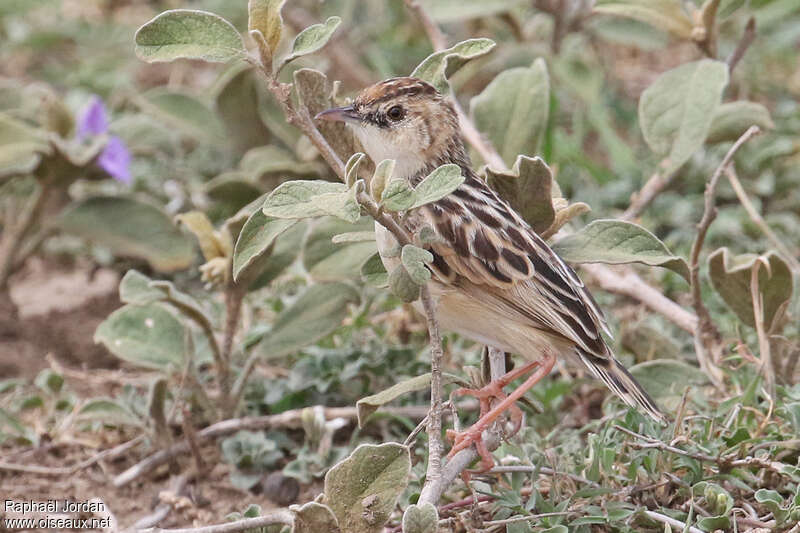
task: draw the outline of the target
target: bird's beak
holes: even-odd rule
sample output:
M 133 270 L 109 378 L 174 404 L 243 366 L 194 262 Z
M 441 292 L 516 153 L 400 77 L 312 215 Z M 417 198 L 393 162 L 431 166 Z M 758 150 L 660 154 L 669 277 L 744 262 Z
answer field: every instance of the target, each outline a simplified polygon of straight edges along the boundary
M 361 122 L 361 117 L 352 106 L 347 106 L 343 107 L 333 108 L 321 112 L 316 115 L 314 120 L 322 120 L 333 121 L 350 122 L 352 123 Z

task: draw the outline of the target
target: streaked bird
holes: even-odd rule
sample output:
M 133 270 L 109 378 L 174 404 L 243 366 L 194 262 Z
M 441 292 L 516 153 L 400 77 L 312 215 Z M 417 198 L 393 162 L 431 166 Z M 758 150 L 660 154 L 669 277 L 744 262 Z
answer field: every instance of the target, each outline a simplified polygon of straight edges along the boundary
M 441 164 L 459 164 L 466 181 L 447 197 L 404 214 L 400 222 L 412 233 L 427 225 L 435 230 L 437 240 L 427 248 L 433 255 L 431 289 L 441 327 L 476 341 L 523 357 L 527 363 L 473 394 L 481 399 L 482 417 L 471 427 L 456 436 L 450 455 L 475 443 L 486 467 L 492 466 L 492 459 L 481 440 L 481 433 L 508 408 L 517 424 L 522 416 L 513 403 L 552 369 L 557 357 L 577 357 L 625 403 L 663 422 L 665 418 L 651 398 L 619 362 L 604 339 L 610 332 L 602 313 L 579 277 L 532 228 L 472 170 L 459 129 L 458 118 L 451 103 L 430 84 L 410 76 L 385 80 L 361 91 L 350 106 L 325 110 L 315 118 L 347 122 L 373 162 L 395 159 L 394 178 L 406 179 L 413 187 Z M 399 258 L 383 255 L 398 245 L 392 234 L 376 223 L 378 247 L 388 272 L 399 265 Z M 506 397 L 502 389 L 512 381 L 529 373 L 526 382 Z M 489 409 L 490 397 L 498 397 L 501 403 Z

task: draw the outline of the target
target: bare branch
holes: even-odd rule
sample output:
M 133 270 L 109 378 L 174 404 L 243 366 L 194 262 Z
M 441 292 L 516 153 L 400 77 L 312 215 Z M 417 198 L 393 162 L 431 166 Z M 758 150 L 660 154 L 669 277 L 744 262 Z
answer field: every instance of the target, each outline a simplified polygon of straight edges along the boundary
M 751 16 L 746 24 L 745 29 L 735 49 L 727 60 L 729 71 L 731 74 L 745 54 L 749 47 L 755 39 L 756 35 L 756 22 L 755 18 Z
M 441 477 L 442 463 L 442 456 L 444 448 L 441 435 L 442 431 L 442 400 L 443 390 L 441 361 L 442 363 L 443 352 L 439 327 L 436 319 L 434 303 L 427 285 L 421 288 L 421 299 L 425 312 L 430 341 L 431 353 L 431 410 L 428 416 L 427 432 L 428 436 L 428 463 L 426 473 L 426 484 L 436 482 Z
M 703 533 L 701 530 L 693 526 L 690 526 L 678 520 L 654 511 L 645 510 L 643 514 L 654 520 L 677 528 L 681 531 L 692 533 Z
M 698 318 L 698 326 L 695 332 L 695 343 L 698 361 L 700 365 L 715 385 L 720 386 L 722 381 L 722 373 L 716 365 L 720 362 L 722 355 L 721 336 L 709 313 L 702 299 L 699 275 L 699 258 L 707 232 L 717 213 L 715 205 L 715 193 L 717 185 L 724 170 L 731 162 L 735 154 L 742 145 L 761 131 L 757 126 L 751 126 L 731 147 L 712 175 L 707 185 L 704 197 L 704 213 L 698 225 L 698 233 L 691 249 L 689 265 L 690 269 L 691 294 L 694 308 Z
M 784 243 L 779 239 L 753 205 L 738 178 L 735 170 L 732 166 L 728 166 L 725 170 L 726 175 L 740 202 L 753 222 L 764 234 L 772 244 L 790 264 L 792 270 L 797 273 L 800 272 L 800 262 Z
M 287 509 L 277 509 L 279 510 L 269 511 L 262 516 L 254 518 L 250 518 L 224 524 L 192 528 L 170 529 L 153 528 L 149 529 L 141 530 L 141 533 L 235 533 L 274 524 L 294 525 L 294 514 Z
M 409 10 L 411 10 L 419 20 L 430 40 L 435 51 L 439 51 L 447 48 L 447 38 L 438 26 L 425 10 L 418 0 L 404 0 L 405 4 Z
M 622 220 L 630 221 L 638 218 L 651 202 L 669 185 L 676 174 L 676 170 L 666 173 L 661 169 L 654 172 L 642 188 L 636 193 L 632 195 L 630 205 L 619 218 Z M 663 161 L 660 167 L 664 167 Z

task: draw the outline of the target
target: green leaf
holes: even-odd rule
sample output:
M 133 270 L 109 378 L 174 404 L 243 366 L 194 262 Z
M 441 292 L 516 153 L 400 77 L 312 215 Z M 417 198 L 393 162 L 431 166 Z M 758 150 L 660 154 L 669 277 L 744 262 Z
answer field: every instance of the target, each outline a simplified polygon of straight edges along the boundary
M 148 91 L 133 101 L 145 112 L 185 135 L 191 138 L 219 143 L 226 140 L 225 127 L 213 109 L 203 101 L 188 93 L 161 88 L 156 88 Z
M 349 230 L 368 231 L 373 229 L 374 224 L 369 217 L 363 217 L 355 226 L 333 218 L 323 218 L 316 221 L 303 247 L 303 265 L 315 280 L 324 281 L 334 281 L 358 278 L 361 266 L 377 251 L 377 246 L 374 240 L 361 242 L 349 242 L 338 244 L 333 242 L 333 237 Z
M 133 269 L 127 271 L 120 282 L 119 287 L 120 300 L 124 303 L 139 304 L 145 304 L 157 301 L 162 298 L 163 292 L 156 288 L 150 286 L 152 279 Z
M 46 132 L 32 128 L 23 122 L 0 112 L 0 177 L 30 172 L 38 166 L 42 154 L 48 154 L 52 152 L 48 142 Z
M 163 370 L 179 370 L 182 366 L 186 350 L 186 331 L 184 325 L 169 312 L 163 304 L 153 303 L 144 305 L 126 305 L 117 310 L 97 327 L 94 337 L 95 343 L 102 343 L 111 353 L 128 362 L 138 366 Z
M 261 32 L 272 56 L 280 43 L 283 25 L 283 21 L 281 13 L 285 0 L 248 0 L 248 11 L 249 15 L 248 24 L 248 31 L 256 30 Z
M 205 183 L 203 189 L 211 204 L 207 209 L 210 219 L 215 222 L 224 221 L 237 214 L 241 209 L 262 196 L 261 188 L 246 178 L 240 171 L 228 171 Z
M 10 436 L 34 447 L 38 446 L 40 440 L 38 434 L 30 428 L 26 426 L 15 416 L 8 411 L 0 407 L 0 443 Z
M 334 235 L 331 240 L 333 244 L 360 242 L 371 242 L 375 241 L 375 231 L 358 231 L 356 232 L 350 232 Z
M 414 201 L 410 208 L 413 209 L 429 203 L 434 202 L 448 195 L 457 189 L 465 180 L 460 167 L 454 164 L 447 164 L 439 167 L 433 171 L 418 184 L 414 190 Z
M 374 172 L 369 184 L 370 193 L 372 197 L 377 203 L 383 201 L 386 185 L 390 181 L 396 165 L 396 161 L 391 159 L 385 159 L 377 164 Z
M 684 259 L 675 255 L 655 236 L 644 228 L 635 224 L 618 220 L 596 220 L 586 226 L 579 231 L 560 240 L 554 244 L 553 249 L 566 261 L 576 263 L 601 263 L 614 264 L 641 263 L 652 266 L 660 266 L 674 271 L 689 281 L 689 267 Z
M 431 277 L 431 271 L 426 267 L 426 263 L 431 263 L 433 260 L 433 255 L 428 251 L 410 244 L 403 246 L 401 253 L 401 260 L 403 266 L 406 270 L 414 283 L 422 285 L 428 282 Z
M 262 97 L 260 93 L 263 89 L 259 83 L 252 67 L 246 64 L 237 63 L 224 74 L 221 80 L 217 83 L 214 98 L 215 108 L 235 149 L 241 153 L 258 146 L 267 145 L 271 139 L 271 134 L 259 115 L 259 102 Z
M 776 520 L 779 525 L 785 522 L 789 515 L 789 508 L 783 508 L 784 498 L 777 491 L 762 488 L 756 491 L 754 495 L 757 502 L 763 505 L 771 511 Z
M 714 116 L 720 103 L 722 93 L 729 80 L 727 63 L 706 59 L 684 64 L 663 74 L 643 92 L 639 102 L 639 119 L 645 140 L 655 153 L 669 158 L 665 171 L 671 172 L 683 165 L 706 140 Z
M 413 280 L 409 273 L 402 265 L 398 265 L 388 276 L 388 282 L 391 291 L 403 301 L 409 303 L 415 301 L 420 296 L 420 285 Z
M 415 197 L 414 192 L 405 179 L 398 178 L 390 181 L 387 186 L 383 189 L 381 197 L 381 205 L 386 209 L 392 211 L 403 211 L 411 208 L 415 202 Z
M 519 155 L 510 171 L 499 171 L 487 167 L 485 171 L 488 184 L 538 233 L 545 231 L 554 223 L 556 213 L 553 206 L 552 191 L 553 182 L 551 170 L 541 158 Z
M 288 63 L 299 57 L 313 53 L 319 50 L 328 42 L 335 31 L 341 23 L 341 17 L 333 16 L 328 18 L 324 24 L 315 24 L 305 29 L 297 35 L 293 43 L 292 50 L 290 54 L 283 60 L 283 65 Z
M 350 286 L 343 283 L 324 283 L 310 286 L 298 299 L 280 313 L 273 324 L 271 331 L 264 337 L 257 348 L 264 357 L 275 358 L 289 354 L 326 336 L 335 330 L 348 315 L 348 304 L 359 302 L 359 294 Z
M 135 51 L 139 58 L 148 62 L 166 62 L 182 58 L 197 59 L 213 62 L 226 62 L 236 58 L 243 57 L 245 53 L 244 44 L 240 35 L 234 26 L 222 17 L 208 12 L 196 10 L 177 9 L 163 12 L 139 28 L 134 38 L 136 44 Z
M 388 286 L 388 273 L 384 267 L 382 260 L 379 254 L 375 253 L 361 266 L 361 278 L 365 283 L 374 287 L 384 288 Z
M 297 219 L 272 219 L 265 216 L 261 210 L 257 209 L 246 221 L 240 233 L 234 249 L 233 262 L 233 279 L 238 282 L 242 279 L 252 280 L 259 276 L 268 262 L 276 238 L 297 223 Z
M 356 404 L 357 410 L 357 415 L 359 427 L 363 427 L 367 419 L 382 406 L 397 399 L 398 398 L 409 393 L 424 390 L 430 386 L 431 374 L 427 373 L 422 375 L 402 381 L 376 394 L 358 400 Z
M 313 181 L 298 180 L 283 183 L 268 196 L 262 209 L 265 215 L 277 218 L 305 218 L 331 215 L 352 223 L 358 221 L 360 214 L 360 207 L 354 197 L 354 189 L 349 190 L 345 184 L 317 180 Z
M 117 255 L 134 257 L 144 259 L 156 270 L 167 272 L 181 270 L 188 267 L 194 259 L 194 249 L 191 243 L 173 223 L 165 213 L 158 208 L 132 198 L 96 196 L 78 202 L 68 209 L 61 217 L 59 227 L 64 231 L 110 248 Z
M 326 505 L 315 502 L 309 502 L 301 506 L 293 506 L 289 508 L 294 512 L 295 518 L 291 533 L 341 533 L 336 518 L 332 510 Z
M 629 371 L 649 394 L 664 408 L 670 411 L 677 408 L 686 387 L 691 387 L 692 390 L 697 390 L 708 382 L 704 374 L 696 367 L 677 360 L 660 359 L 641 363 L 631 367 Z
M 737 101 L 722 104 L 718 107 L 714 116 L 706 139 L 706 143 L 716 143 L 737 140 L 751 125 L 756 125 L 763 130 L 774 129 L 775 125 L 766 107 L 758 103 L 746 101 Z
M 142 426 L 142 422 L 129 409 L 119 402 L 110 398 L 101 397 L 91 399 L 82 405 L 76 414 L 76 418 L 81 421 L 98 420 L 104 423 L 114 425 L 127 425 Z
M 263 271 L 258 277 L 250 286 L 250 290 L 256 290 L 269 284 L 286 270 L 297 258 L 301 251 L 301 244 L 308 228 L 308 224 L 304 221 L 301 221 L 284 232 L 275 242 L 271 252 L 263 267 Z
M 508 69 L 497 75 L 487 87 L 470 101 L 470 111 L 477 127 L 490 141 L 507 165 L 511 165 L 520 154 L 533 155 L 539 151 L 540 142 L 547 127 L 550 103 L 550 84 L 546 63 L 540 57 L 529 67 Z
M 430 83 L 441 93 L 449 93 L 449 87 L 448 78 L 470 60 L 486 54 L 494 48 L 496 42 L 486 38 L 465 40 L 447 49 L 431 54 L 414 69 L 411 76 L 419 78 Z
M 751 273 L 756 261 L 762 261 L 758 276 L 759 290 L 762 296 L 765 329 L 769 331 L 775 321 L 783 315 L 786 303 L 790 300 L 793 288 L 793 278 L 787 263 L 776 253 L 771 251 L 761 257 L 751 253 L 733 257 L 725 246 L 713 252 L 708 258 L 709 274 L 713 286 L 731 310 L 738 316 L 740 320 L 750 326 L 755 327 L 751 286 Z
M 298 176 L 321 175 L 321 170 L 318 164 L 311 162 L 299 162 L 291 152 L 274 145 L 251 148 L 243 157 L 239 165 L 241 170 L 250 179 L 257 182 L 279 183 L 285 181 L 286 176 Z
M 373 533 L 381 530 L 408 482 L 411 464 L 408 448 L 396 443 L 386 443 L 379 445 L 362 444 L 347 458 L 332 468 L 325 476 L 324 489 L 324 501 L 332 510 L 338 520 L 339 528 L 349 533 Z
M 436 533 L 438 530 L 438 522 L 439 518 L 437 509 L 434 505 L 428 502 L 421 505 L 410 505 L 403 514 L 402 523 L 402 529 L 403 533 Z
M 352 155 L 347 161 L 345 165 L 345 183 L 350 187 L 359 179 L 358 172 L 361 164 L 366 158 L 366 154 L 358 152 Z
M 644 22 L 660 30 L 665 30 L 682 39 L 691 39 L 693 27 L 692 21 L 683 9 L 680 0 L 599 0 L 594 7 L 594 12 L 630 18 Z
M 293 74 L 294 86 L 300 102 L 308 111 L 310 116 L 314 116 L 320 112 L 335 106 L 332 98 L 333 88 L 331 83 L 323 73 L 313 69 L 304 68 L 296 70 Z M 337 121 L 318 121 L 316 124 L 320 132 L 334 150 L 342 160 L 348 160 L 355 151 L 354 136 L 348 131 L 345 123 Z M 350 187 L 356 179 L 347 178 L 346 182 Z

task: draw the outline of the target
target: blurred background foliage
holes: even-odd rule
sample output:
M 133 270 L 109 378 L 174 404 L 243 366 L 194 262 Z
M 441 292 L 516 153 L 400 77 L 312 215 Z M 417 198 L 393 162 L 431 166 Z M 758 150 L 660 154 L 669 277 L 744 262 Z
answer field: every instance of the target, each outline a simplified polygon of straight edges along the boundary
M 268 192 L 287 179 L 336 179 L 309 141 L 289 125 L 262 80 L 243 64 L 216 65 L 190 60 L 146 65 L 133 54 L 135 29 L 166 9 L 187 8 L 214 12 L 244 31 L 248 16 L 245 0 L 5 0 L 0 6 L 0 113 L 12 121 L 59 137 L 64 147 L 40 153 L 33 167 L 63 176 L 17 253 L 82 259 L 119 272 L 122 306 L 98 330 L 95 338 L 134 368 L 157 369 L 171 386 L 162 398 L 157 380 L 109 398 L 79 399 L 47 369 L 32 383 L 14 379 L 0 381 L 0 445 L 9 447 L 64 433 L 63 414 L 75 409 L 82 428 L 129 427 L 159 444 L 160 418 L 177 425 L 187 414 L 199 426 L 236 414 L 261 415 L 316 405 L 345 406 L 428 369 L 424 321 L 395 296 L 361 281 L 360 268 L 375 252 L 372 241 L 331 244 L 334 234 L 370 230 L 371 220 L 354 227 L 330 218 L 295 224 L 276 240 L 258 279 L 250 282 L 232 348 L 219 342 L 230 314 L 228 265 L 237 235 Z M 762 135 L 746 144 L 735 157 L 738 176 L 755 208 L 795 259 L 800 248 L 800 106 L 800 4 L 795 0 L 723 0 L 717 3 L 713 38 L 698 47 L 697 35 L 644 16 L 615 16 L 637 1 L 589 1 L 429 0 L 422 3 L 452 43 L 483 36 L 498 43 L 492 52 L 472 60 L 449 79 L 454 93 L 465 109 L 500 73 L 544 59 L 549 80 L 549 113 L 537 153 L 548 163 L 565 198 L 592 206 L 580 221 L 618 217 L 661 162 L 643 137 L 637 107 L 641 93 L 666 71 L 710 54 L 723 60 L 733 54 L 752 16 L 757 36 L 733 72 L 722 102 L 745 100 L 763 105 L 769 112 Z M 760 391 L 756 367 L 737 343 L 758 353 L 758 336 L 709 283 L 704 259 L 702 296 L 727 342 L 724 396 L 707 389 L 704 377 L 682 365 L 665 375 L 642 368 L 637 375 L 670 411 L 689 401 L 690 420 L 663 439 L 684 438 L 695 452 L 713 456 L 757 446 L 795 470 L 786 475 L 705 466 L 694 457 L 661 455 L 634 445 L 612 423 L 638 433 L 660 433 L 606 397 L 600 385 L 566 368 L 530 394 L 529 429 L 497 453 L 587 478 L 596 491 L 557 478 L 550 487 L 532 486 L 522 474 L 508 474 L 504 484 L 480 487 L 495 496 L 493 518 L 566 509 L 565 502 L 584 504 L 582 522 L 545 518 L 542 528 L 569 524 L 570 531 L 589 531 L 593 523 L 618 531 L 664 530 L 645 519 L 630 524 L 640 505 L 671 507 L 679 519 L 733 517 L 731 506 L 756 505 L 761 520 L 788 530 L 799 506 L 796 447 L 773 444 L 800 435 L 800 394 L 797 379 L 799 297 L 792 298 L 776 344 L 785 363 L 775 403 Z M 377 80 L 410 73 L 431 51 L 431 43 L 402 1 L 302 0 L 287 2 L 283 12 L 288 36 L 335 15 L 343 22 L 323 51 L 294 60 L 279 75 L 288 84 L 300 68 L 311 67 L 326 73 L 338 100 Z M 289 442 L 240 433 L 221 443 L 234 485 L 251 489 L 264 473 L 276 469 L 309 484 L 358 442 L 402 441 L 415 424 L 410 418 L 385 413 L 379 423 L 322 445 L 336 429 L 317 419 L 304 420 L 304 435 L 281 433 Z M 687 258 L 702 214 L 704 185 L 731 144 L 721 137 L 696 152 L 638 220 L 679 256 Z M 615 350 L 627 364 L 666 359 L 696 365 L 693 337 L 630 299 L 597 290 L 595 294 L 616 333 Z M 727 247 L 732 254 L 763 254 L 773 248 L 724 178 L 717 192 L 719 215 L 707 235 L 706 250 Z M 101 100 L 110 120 L 100 137 L 118 136 L 130 152 L 130 182 L 111 179 L 84 150 L 103 149 L 78 135 L 94 94 Z M 17 154 L 0 158 L 0 204 L 6 237 L 36 187 L 32 176 L 19 177 Z M 219 353 L 228 351 L 231 392 L 242 404 L 218 405 L 204 393 L 219 376 L 209 370 Z M 636 268 L 668 297 L 689 308 L 687 283 L 670 269 Z M 480 365 L 482 348 L 448 333 L 445 344 L 447 370 Z M 165 313 L 161 335 L 175 341 L 169 350 L 154 350 L 162 341 L 143 337 L 142 326 L 155 313 Z M 661 472 L 680 472 L 659 489 L 633 491 L 615 501 L 611 488 L 662 482 Z M 735 521 L 722 519 L 697 525 L 707 531 L 730 528 Z M 419 391 L 402 398 L 408 405 L 424 405 L 427 397 Z M 417 475 L 400 502 L 403 507 L 415 501 Z M 27 422 L 34 413 L 46 413 L 36 428 Z M 17 138 L 0 138 L 4 147 L 18 148 Z M 113 348 L 122 333 L 131 337 L 124 348 Z M 186 231 L 180 232 L 170 220 L 178 214 Z M 178 387 L 189 374 L 197 386 Z M 530 531 L 522 522 L 508 531 Z M 138 321 L 142 305 L 150 314 Z

